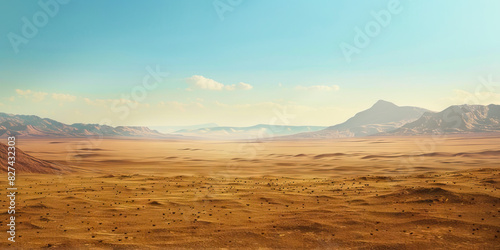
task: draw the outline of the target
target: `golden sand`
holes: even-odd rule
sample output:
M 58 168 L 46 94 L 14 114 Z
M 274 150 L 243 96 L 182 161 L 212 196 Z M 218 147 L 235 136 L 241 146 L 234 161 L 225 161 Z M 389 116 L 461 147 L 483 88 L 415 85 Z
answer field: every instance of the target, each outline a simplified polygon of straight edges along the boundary
M 419 149 L 414 139 L 401 138 L 394 140 L 372 138 L 368 140 L 313 141 L 296 143 L 276 142 L 253 143 L 245 142 L 209 142 L 118 140 L 104 140 L 95 145 L 81 140 L 33 140 L 20 142 L 19 147 L 33 156 L 69 166 L 77 172 L 69 174 L 18 174 L 17 243 L 7 244 L 7 233 L 0 247 L 37 248 L 47 247 L 58 248 L 272 248 L 361 248 L 373 249 L 404 248 L 416 249 L 431 248 L 490 249 L 498 247 L 500 232 L 500 177 L 498 140 L 490 138 L 447 138 L 435 144 L 431 152 Z M 2 203 L 6 222 L 6 197 L 2 197 Z M 259 145 L 255 151 L 240 149 Z M 0 179 L 0 186 L 7 186 L 6 180 Z

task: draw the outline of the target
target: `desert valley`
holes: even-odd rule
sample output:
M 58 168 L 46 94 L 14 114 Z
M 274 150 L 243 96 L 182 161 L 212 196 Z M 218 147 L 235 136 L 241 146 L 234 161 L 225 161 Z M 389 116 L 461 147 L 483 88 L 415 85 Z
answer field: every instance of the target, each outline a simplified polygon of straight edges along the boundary
M 18 148 L 16 160 L 18 196 L 16 245 L 5 241 L 0 242 L 1 248 L 90 248 L 94 249 L 127 248 L 342 248 L 380 249 L 401 248 L 419 249 L 429 248 L 494 249 L 500 240 L 500 134 L 498 106 L 455 106 L 441 112 L 433 112 L 412 107 L 399 107 L 391 103 L 380 101 L 369 109 L 359 113 L 344 123 L 326 128 L 295 128 L 296 134 L 275 133 L 274 137 L 264 136 L 242 140 L 240 135 L 231 140 L 213 139 L 214 133 L 204 139 L 196 130 L 185 134 L 164 134 L 147 128 L 131 127 L 105 127 L 97 125 L 68 125 L 32 116 L 1 115 L 0 120 L 5 136 L 16 135 Z M 2 143 L 0 154 L 2 170 L 6 169 L 7 147 Z M 7 212 L 7 198 L 1 197 L 2 209 Z M 0 185 L 7 187 L 7 178 L 1 178 Z M 3 221 L 8 222 L 7 213 L 3 212 Z M 221 131 L 213 128 L 204 131 Z
M 0 186 L 4 193 L 0 198 L 0 249 L 409 249 L 500 249 L 500 34 L 498 30 L 500 1 L 421 0 L 417 1 L 280 0 L 268 1 L 223 0 L 199 1 L 4 0 L 0 2 Z

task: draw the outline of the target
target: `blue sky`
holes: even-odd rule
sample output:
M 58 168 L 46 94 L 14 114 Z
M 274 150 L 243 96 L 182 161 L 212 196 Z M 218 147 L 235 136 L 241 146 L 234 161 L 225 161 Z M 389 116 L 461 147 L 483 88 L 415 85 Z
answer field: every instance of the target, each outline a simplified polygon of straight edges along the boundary
M 498 92 L 478 98 L 477 91 L 481 77 L 498 79 L 500 51 L 499 13 L 500 2 L 492 0 L 466 1 L 461 0 L 435 1 L 343 1 L 243 0 L 233 7 L 228 0 L 144 1 L 70 1 L 64 4 L 49 0 L 41 3 L 57 3 L 58 11 L 43 24 L 28 42 L 12 46 L 12 34 L 23 37 L 23 16 L 33 23 L 33 18 L 47 13 L 37 1 L 19 1 L 9 0 L 0 2 L 0 112 L 34 114 L 66 122 L 100 122 L 104 119 L 111 120 L 114 125 L 182 125 L 213 122 L 223 125 L 251 125 L 275 120 L 277 111 L 291 113 L 287 123 L 299 125 L 333 125 L 370 106 L 380 98 L 402 105 L 413 105 L 435 110 L 470 101 L 481 104 L 498 103 Z M 357 28 L 363 30 L 377 19 L 371 14 L 389 11 L 389 4 L 399 5 L 399 13 L 391 13 L 391 21 L 370 39 L 369 43 L 347 61 L 340 44 L 354 44 Z M 139 89 L 150 67 L 169 73 L 154 89 L 146 89 L 146 98 L 133 98 L 131 94 Z M 213 3 L 230 8 L 220 16 Z M 116 112 L 116 107 L 127 105 L 129 112 Z

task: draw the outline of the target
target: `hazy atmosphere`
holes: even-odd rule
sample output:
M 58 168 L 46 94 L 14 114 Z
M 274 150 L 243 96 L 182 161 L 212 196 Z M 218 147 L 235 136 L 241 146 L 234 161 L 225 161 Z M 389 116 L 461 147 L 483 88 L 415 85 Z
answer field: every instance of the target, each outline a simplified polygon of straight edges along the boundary
M 142 3 L 113 1 L 73 1 L 53 7 L 45 7 L 36 2 L 7 1 L 0 11 L 0 33 L 6 34 L 0 42 L 0 69 L 1 77 L 0 108 L 19 114 L 33 114 L 67 123 L 101 123 L 103 119 L 110 119 L 115 125 L 172 126 L 214 123 L 223 126 L 249 126 L 268 122 L 274 116 L 273 109 L 286 110 L 291 125 L 329 126 L 343 121 L 381 99 L 405 106 L 418 106 L 437 112 L 453 104 L 483 104 L 498 103 L 499 94 L 470 98 L 488 89 L 478 87 L 484 81 L 497 80 L 500 34 L 496 32 L 500 17 L 496 14 L 500 6 L 499 1 L 442 1 L 430 3 L 426 1 L 371 1 L 361 4 L 351 1 L 257 1 L 234 1 L 237 5 L 233 6 L 221 1 L 150 1 Z M 45 23 L 43 18 L 33 21 L 44 8 L 51 10 Z M 84 116 L 91 111 L 93 116 Z
M 500 233 L 500 56 L 500 1 L 494 0 L 334 0 L 147 0 L 46 0 L 28 1 L 2 0 L 0 6 L 0 187 L 5 193 L 0 198 L 0 249 L 498 249 Z

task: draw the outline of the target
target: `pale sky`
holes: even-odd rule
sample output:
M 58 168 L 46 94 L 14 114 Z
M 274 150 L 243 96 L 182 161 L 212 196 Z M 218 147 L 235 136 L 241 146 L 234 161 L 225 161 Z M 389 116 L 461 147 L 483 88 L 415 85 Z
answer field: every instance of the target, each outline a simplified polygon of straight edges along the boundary
M 416 106 L 438 111 L 455 104 L 479 104 L 500 103 L 500 35 L 498 31 L 500 2 L 495 0 L 399 1 L 341 1 L 244 0 L 233 6 L 236 1 L 219 0 L 151 1 L 144 2 L 126 1 L 48 1 L 53 5 L 40 6 L 38 1 L 22 1 L 8 0 L 0 2 L 0 104 L 0 112 L 37 115 L 67 123 L 109 123 L 113 125 L 187 125 L 211 123 L 227 126 L 247 126 L 263 123 L 330 126 L 342 122 L 381 99 L 403 106 Z

